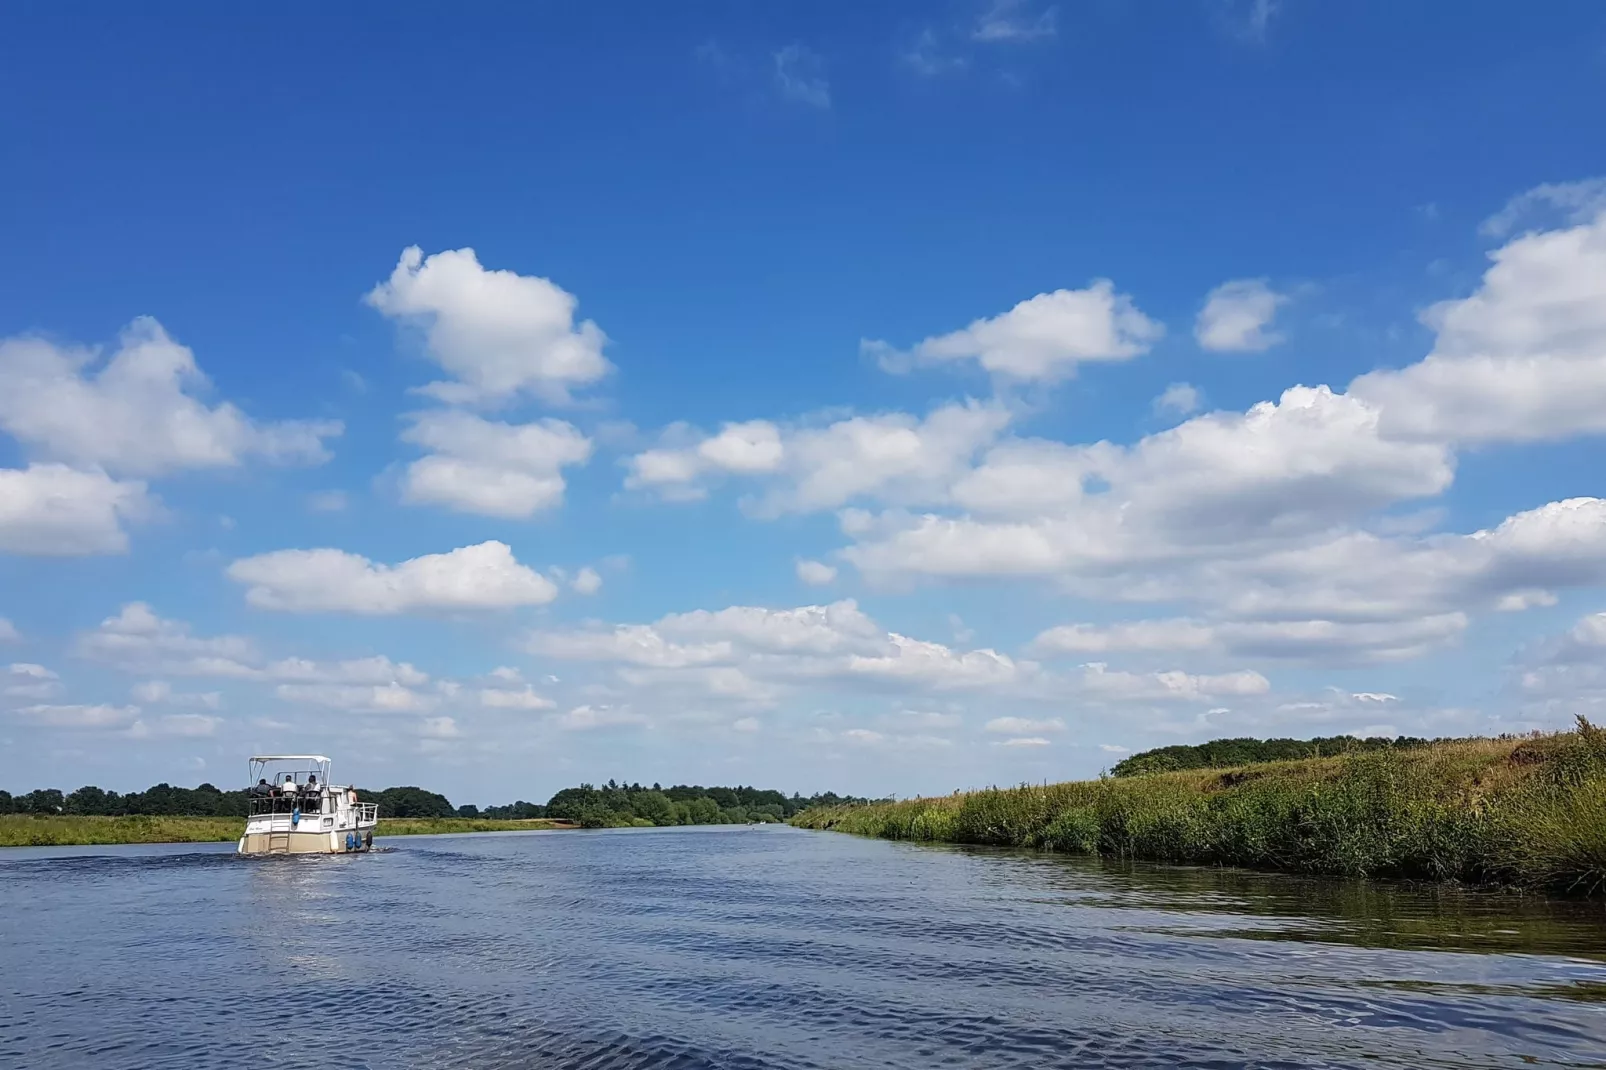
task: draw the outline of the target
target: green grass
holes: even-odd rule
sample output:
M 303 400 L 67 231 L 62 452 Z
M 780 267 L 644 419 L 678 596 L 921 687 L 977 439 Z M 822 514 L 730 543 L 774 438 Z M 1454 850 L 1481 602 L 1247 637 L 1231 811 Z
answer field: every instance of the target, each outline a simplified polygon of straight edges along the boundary
M 243 831 L 244 821 L 238 818 L 121 816 L 115 817 L 57 815 L 0 815 L 0 847 L 197 842 L 236 842 Z M 425 819 L 382 819 L 376 830 L 376 840 L 388 836 L 547 829 L 565 827 L 565 823 L 540 819 L 518 820 L 433 818 Z
M 124 816 L 120 817 L 54 815 L 0 815 L 0 847 L 180 842 L 216 842 L 237 840 L 243 830 L 244 820 L 233 818 Z
M 984 790 L 946 797 L 806 810 L 792 819 L 795 825 L 895 839 L 998 845 L 1179 863 L 1231 865 L 1324 874 L 1400 877 L 1530 886 L 1583 895 L 1606 894 L 1606 732 L 1581 719 L 1575 731 L 1520 739 L 1455 741 L 1420 748 L 1060 784 Z

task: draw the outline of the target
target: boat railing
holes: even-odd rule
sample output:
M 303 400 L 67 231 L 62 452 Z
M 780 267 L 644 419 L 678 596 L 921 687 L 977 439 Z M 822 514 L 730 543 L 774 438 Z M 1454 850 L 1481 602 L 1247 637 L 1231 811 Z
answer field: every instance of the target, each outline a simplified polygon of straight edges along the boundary
M 326 810 L 322 805 L 325 800 L 316 796 L 282 795 L 271 796 L 253 796 L 250 800 L 249 816 L 290 816 L 298 811 L 303 816 L 315 815 L 325 817 L 332 817 L 342 812 L 335 799 L 327 800 L 330 804 Z M 358 803 L 345 810 L 355 818 L 357 824 L 371 824 L 378 820 L 378 803 Z

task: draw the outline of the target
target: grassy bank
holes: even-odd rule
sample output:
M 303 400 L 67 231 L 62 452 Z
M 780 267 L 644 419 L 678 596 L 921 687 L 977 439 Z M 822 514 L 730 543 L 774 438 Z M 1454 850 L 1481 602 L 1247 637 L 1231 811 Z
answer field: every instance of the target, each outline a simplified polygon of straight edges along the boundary
M 55 815 L 0 815 L 0 847 L 203 842 L 231 842 L 239 839 L 245 823 L 239 818 L 122 816 L 116 817 Z M 543 819 L 518 820 L 439 818 L 381 820 L 375 837 L 497 831 L 519 831 L 571 827 L 566 822 Z
M 381 819 L 376 834 L 376 839 L 391 836 L 507 831 L 526 831 L 571 828 L 577 827 L 573 822 L 554 819 L 429 818 L 398 819 Z
M 897 839 L 1012 846 L 1180 863 L 1233 865 L 1314 873 L 1515 884 L 1585 895 L 1606 894 L 1606 731 L 1581 720 L 1576 731 L 1523 739 L 1455 741 L 1424 747 L 1217 769 L 981 791 L 947 797 L 807 810 L 792 819 L 795 825 Z

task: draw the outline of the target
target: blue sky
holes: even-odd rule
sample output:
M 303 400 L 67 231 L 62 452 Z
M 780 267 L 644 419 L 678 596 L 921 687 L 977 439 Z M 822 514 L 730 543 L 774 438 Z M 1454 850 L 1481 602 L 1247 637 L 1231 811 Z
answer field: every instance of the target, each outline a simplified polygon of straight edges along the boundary
M 0 42 L 0 668 L 0 785 L 233 783 L 253 749 L 322 749 L 363 784 L 420 783 L 483 804 L 611 777 L 898 794 L 1095 773 L 1130 749 L 1237 734 L 1462 733 L 1553 728 L 1606 705 L 1606 181 L 1606 12 L 1591 3 L 1433 8 L 1303 2 L 484 6 L 469 12 L 163 7 L 161 17 L 60 5 L 7 13 Z

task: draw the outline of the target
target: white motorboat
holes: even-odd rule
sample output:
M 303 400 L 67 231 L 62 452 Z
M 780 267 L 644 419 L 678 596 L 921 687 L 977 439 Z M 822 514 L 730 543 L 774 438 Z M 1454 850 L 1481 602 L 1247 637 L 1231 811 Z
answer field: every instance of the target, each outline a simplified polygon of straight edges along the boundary
M 330 781 L 331 759 L 320 755 L 268 755 L 250 757 L 249 814 L 245 831 L 238 843 L 237 854 L 264 855 L 312 853 L 343 853 L 370 850 L 377 821 L 377 804 L 360 802 L 354 787 L 334 785 Z

